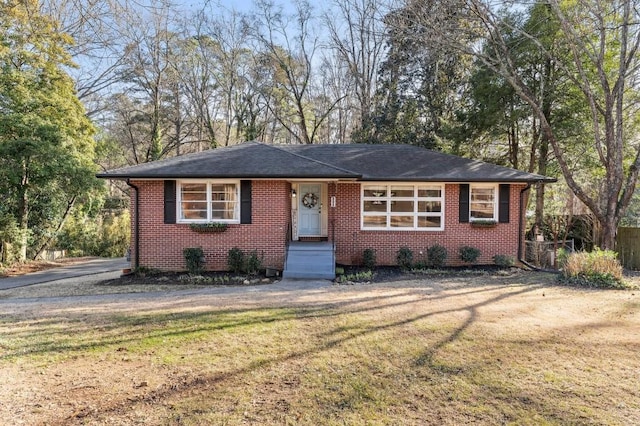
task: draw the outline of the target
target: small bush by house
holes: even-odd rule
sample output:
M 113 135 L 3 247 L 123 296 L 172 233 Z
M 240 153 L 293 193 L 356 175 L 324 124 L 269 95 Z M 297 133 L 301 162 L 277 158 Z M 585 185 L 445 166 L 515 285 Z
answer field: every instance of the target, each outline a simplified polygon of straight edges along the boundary
M 406 270 L 410 269 L 413 264 L 413 251 L 407 247 L 401 247 L 397 252 L 396 256 L 396 260 L 397 264 L 401 269 Z
M 462 246 L 459 250 L 459 254 L 460 258 L 463 262 L 470 263 L 475 263 L 479 257 L 482 252 L 477 248 L 469 246 Z
M 205 263 L 205 259 L 203 249 L 199 247 L 192 248 L 184 248 L 183 253 L 187 270 L 192 274 L 197 274 L 203 271 Z
M 245 256 L 242 250 L 236 247 L 234 247 L 228 251 L 227 264 L 230 270 L 236 274 L 243 270 L 245 262 Z
M 246 254 L 240 249 L 235 247 L 228 251 L 227 264 L 229 269 L 236 274 L 242 272 L 251 275 L 256 275 L 261 270 L 263 262 L 263 256 L 259 256 L 257 250 L 254 250 Z
M 256 275 L 260 270 L 262 266 L 262 257 L 258 255 L 257 250 L 253 250 L 246 256 L 243 267 L 244 267 L 243 271 L 250 275 Z
M 368 248 L 363 251 L 363 264 L 366 268 L 373 269 L 376 265 L 376 253 L 374 249 Z
M 445 247 L 437 244 L 432 246 L 427 249 L 427 254 L 428 262 L 431 267 L 438 268 L 442 268 L 446 263 L 447 255 L 447 251 Z
M 511 267 L 515 265 L 515 260 L 512 256 L 502 255 L 495 255 L 493 258 L 495 265 L 506 268 Z

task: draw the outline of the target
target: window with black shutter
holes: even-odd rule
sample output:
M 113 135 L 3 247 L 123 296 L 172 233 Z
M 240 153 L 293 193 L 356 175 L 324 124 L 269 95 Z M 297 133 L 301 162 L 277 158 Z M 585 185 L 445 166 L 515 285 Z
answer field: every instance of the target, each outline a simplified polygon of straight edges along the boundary
M 459 184 L 459 223 L 469 223 L 469 212 L 470 190 L 470 184 Z
M 176 223 L 176 180 L 164 180 L 164 224 L 172 224 Z
M 500 184 L 499 189 L 499 211 L 498 218 L 500 223 L 509 223 L 510 219 L 510 184 Z
M 241 209 L 240 218 L 240 224 L 251 224 L 252 220 L 252 181 L 248 180 L 241 180 L 240 197 L 240 211 Z

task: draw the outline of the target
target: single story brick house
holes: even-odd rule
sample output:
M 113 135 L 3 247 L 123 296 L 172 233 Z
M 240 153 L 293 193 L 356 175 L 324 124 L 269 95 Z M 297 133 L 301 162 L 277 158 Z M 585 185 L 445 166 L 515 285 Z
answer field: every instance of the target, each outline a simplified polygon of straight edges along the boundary
M 132 266 L 143 266 L 166 271 L 185 270 L 183 248 L 202 247 L 208 270 L 226 270 L 228 249 L 237 247 L 247 252 L 257 250 L 265 266 L 285 270 L 289 247 L 307 242 L 323 241 L 330 245 L 332 264 L 358 264 L 365 249 L 375 249 L 378 265 L 394 265 L 399 247 L 410 247 L 417 261 L 432 245 L 439 244 L 448 250 L 448 265 L 461 265 L 457 252 L 462 245 L 480 248 L 479 264 L 492 264 L 494 254 L 520 257 L 523 234 L 523 194 L 535 183 L 554 182 L 551 178 L 407 145 L 328 144 L 324 145 L 270 145 L 255 141 L 99 173 L 100 178 L 125 180 L 132 188 Z M 203 232 L 190 224 L 215 223 L 227 224 L 223 232 Z

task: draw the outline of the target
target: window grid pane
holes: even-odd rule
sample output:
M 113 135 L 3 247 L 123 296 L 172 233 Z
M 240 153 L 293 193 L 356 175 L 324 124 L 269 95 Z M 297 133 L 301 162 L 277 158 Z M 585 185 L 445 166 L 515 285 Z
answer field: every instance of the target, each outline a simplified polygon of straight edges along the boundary
M 363 221 L 363 225 L 368 228 L 386 228 L 387 224 L 387 217 L 385 216 L 364 216 Z
M 364 197 L 376 197 L 374 198 L 386 197 L 387 193 L 387 187 L 378 185 L 374 186 L 369 185 L 364 187 L 364 192 L 363 190 Z
M 372 200 L 374 201 L 365 200 L 364 203 L 364 211 L 367 212 L 383 212 L 383 213 L 387 211 L 387 204 L 386 200 Z
M 491 220 L 495 219 L 495 188 L 483 187 L 475 187 L 471 186 L 470 203 L 470 219 L 484 219 Z
M 211 208 L 211 218 L 214 220 L 234 220 L 236 206 L 237 202 L 236 189 L 236 184 L 211 184 L 211 195 L 212 199 Z
M 412 201 L 392 201 L 391 207 L 391 211 L 393 212 L 412 213 L 414 212 L 414 202 Z
M 431 212 L 435 212 L 439 213 L 442 211 L 441 206 L 441 202 L 439 201 L 419 201 L 418 204 L 418 212 L 422 213 Z
M 441 225 L 441 217 L 439 216 L 418 216 L 418 227 L 421 228 L 439 228 Z
M 440 198 L 441 196 L 441 189 L 438 187 L 419 187 L 418 190 L 418 197 L 425 198 Z
M 207 185 L 203 183 L 190 183 L 181 185 L 181 219 L 196 220 L 202 220 L 207 218 Z
M 395 215 L 390 217 L 390 226 L 396 228 L 414 228 L 414 216 L 395 216 Z
M 442 218 L 444 198 L 444 187 L 437 185 L 363 185 L 362 192 L 361 212 L 362 218 L 362 227 L 372 229 L 428 229 L 441 230 L 444 222 Z
M 198 221 L 202 222 L 211 221 L 231 221 L 238 220 L 238 185 L 234 183 L 228 183 L 184 182 L 180 184 L 180 196 L 181 198 L 179 216 L 181 220 Z
M 411 186 L 392 186 L 391 189 L 391 197 L 398 197 L 413 198 L 414 196 L 414 188 Z

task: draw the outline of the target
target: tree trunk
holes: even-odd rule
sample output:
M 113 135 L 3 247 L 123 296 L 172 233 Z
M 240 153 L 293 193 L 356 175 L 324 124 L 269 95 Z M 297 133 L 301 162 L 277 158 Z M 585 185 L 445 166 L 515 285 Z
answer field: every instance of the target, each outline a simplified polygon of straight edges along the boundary
M 28 238 L 28 200 L 26 190 L 21 190 L 22 193 L 19 200 L 18 205 L 18 225 L 20 232 L 19 242 L 18 261 L 21 262 L 25 262 L 27 258 Z
M 514 123 L 509 124 L 508 136 L 509 150 L 510 166 L 518 170 L 519 162 L 518 154 L 519 148 L 519 133 L 517 129 L 517 125 Z
M 617 227 L 619 219 L 612 217 L 606 217 L 602 218 L 597 218 L 601 228 L 599 237 L 600 249 L 616 250 Z
M 535 222 L 539 230 L 542 230 L 544 220 L 545 192 L 545 184 L 539 184 L 536 188 Z M 540 175 L 545 176 L 547 171 L 547 161 L 549 145 L 547 137 L 543 134 L 541 137 L 539 148 L 537 173 Z
M 74 205 L 77 198 L 76 196 L 73 196 L 71 200 L 68 201 L 66 209 L 54 233 L 46 239 L 46 240 L 36 252 L 33 257 L 33 260 L 36 260 L 49 245 L 54 238 L 58 235 L 65 223 Z

